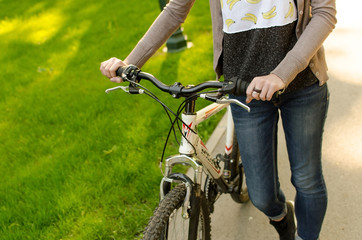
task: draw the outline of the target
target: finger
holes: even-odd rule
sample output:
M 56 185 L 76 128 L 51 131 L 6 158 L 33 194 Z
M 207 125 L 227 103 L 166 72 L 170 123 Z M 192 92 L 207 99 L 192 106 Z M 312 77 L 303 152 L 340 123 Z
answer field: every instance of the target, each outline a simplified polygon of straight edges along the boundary
M 276 91 L 272 90 L 274 89 L 269 89 L 269 90 L 266 96 L 266 100 L 269 101 L 271 100 L 273 96 Z
M 112 78 L 112 75 L 110 70 L 113 65 L 115 60 L 113 59 L 115 58 L 112 58 L 108 60 L 105 66 L 105 71 L 106 75 L 108 78 Z
M 246 91 L 247 100 L 249 100 L 249 102 L 253 99 L 252 92 L 253 94 L 253 90 L 255 86 L 255 82 L 252 81 L 249 85 Z
M 100 70 L 103 75 L 106 76 L 105 70 L 106 62 L 107 61 L 103 61 L 100 65 Z
M 117 70 L 121 67 L 125 65 L 124 63 L 123 65 L 123 62 L 119 60 L 120 61 L 116 61 L 110 68 L 110 71 L 112 78 L 117 76 L 116 73 Z
M 110 78 L 110 81 L 117 83 L 122 83 L 123 81 L 121 77 L 117 76 L 118 77 L 114 77 Z
M 265 85 L 264 86 L 261 91 L 259 95 L 260 100 L 265 101 L 267 97 L 266 97 L 269 91 L 269 87 Z
M 247 93 L 246 97 L 247 95 L 246 102 L 247 103 L 249 103 L 254 99 L 252 95 L 252 91 L 250 92 L 247 91 L 246 95 Z
M 256 91 L 253 91 L 252 96 L 254 99 L 259 100 L 260 100 L 260 96 L 259 98 L 260 93 Z
M 266 98 L 269 102 L 273 97 L 276 92 L 279 91 L 279 86 L 275 85 L 271 85 L 273 86 L 270 86 L 267 94 L 266 97 Z
M 257 82 L 254 87 L 252 91 L 252 97 L 257 100 L 258 100 L 262 99 L 260 98 L 260 94 L 261 94 L 264 88 L 263 87 L 259 82 Z
M 116 70 L 118 69 L 117 65 L 118 65 L 117 63 L 113 63 L 109 68 L 109 71 L 111 78 L 115 78 L 117 76 L 116 74 Z

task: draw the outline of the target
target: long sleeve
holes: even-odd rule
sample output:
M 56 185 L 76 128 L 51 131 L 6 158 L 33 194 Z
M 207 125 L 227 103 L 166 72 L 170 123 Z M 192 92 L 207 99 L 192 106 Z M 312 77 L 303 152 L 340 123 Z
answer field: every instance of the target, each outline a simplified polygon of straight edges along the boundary
M 141 68 L 149 58 L 164 44 L 167 40 L 179 27 L 185 20 L 194 3 L 195 0 L 171 0 L 153 23 L 145 34 L 125 60 L 129 64 L 133 64 Z
M 334 28 L 337 21 L 336 18 L 336 13 L 335 0 L 311 0 L 311 5 L 307 4 L 310 1 L 298 1 L 298 14 L 302 21 L 298 21 L 296 32 L 298 37 L 298 41 L 292 49 L 281 62 L 272 72 L 281 78 L 287 85 L 294 79 L 297 74 L 306 68 L 311 61 L 319 61 L 315 64 L 312 62 L 310 66 L 315 75 L 319 78 L 322 84 L 327 80 L 328 76 L 320 76 L 320 74 L 326 74 L 326 71 L 314 71 L 313 67 L 316 65 L 322 65 L 318 62 L 324 61 L 324 51 L 322 45 L 324 41 Z M 300 6 L 299 2 L 305 2 L 304 7 Z M 307 17 L 303 16 L 307 13 Z

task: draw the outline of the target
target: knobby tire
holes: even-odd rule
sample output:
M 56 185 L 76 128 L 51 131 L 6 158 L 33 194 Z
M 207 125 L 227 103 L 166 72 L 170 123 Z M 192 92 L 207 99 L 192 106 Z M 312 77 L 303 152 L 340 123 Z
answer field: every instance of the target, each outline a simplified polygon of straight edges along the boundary
M 211 229 L 210 220 L 210 215 L 205 198 L 201 196 L 200 209 L 200 213 L 198 216 L 194 216 L 198 222 L 198 227 L 197 236 L 189 237 L 188 229 L 185 231 L 181 230 L 183 223 L 189 224 L 189 220 L 182 219 L 181 214 L 182 206 L 186 193 L 186 188 L 183 184 L 177 186 L 170 191 L 160 202 L 149 222 L 145 230 L 143 240 L 181 240 L 185 239 L 209 240 L 211 239 L 210 233 Z M 176 218 L 175 223 L 172 221 Z M 181 231 L 178 234 L 177 231 Z

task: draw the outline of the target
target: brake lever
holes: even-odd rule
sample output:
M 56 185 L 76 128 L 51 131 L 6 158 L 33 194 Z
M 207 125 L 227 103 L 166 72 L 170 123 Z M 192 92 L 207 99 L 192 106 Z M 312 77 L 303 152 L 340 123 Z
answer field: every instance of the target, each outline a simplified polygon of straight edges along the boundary
M 107 89 L 104 91 L 108 94 L 112 91 L 118 90 L 120 89 L 127 93 L 131 94 L 129 90 L 129 86 L 118 86 L 116 87 Z M 140 89 L 138 89 L 138 94 L 140 94 L 144 93 L 144 90 Z M 131 93 L 134 94 L 136 93 Z
M 233 103 L 243 108 L 249 112 L 250 112 L 250 107 L 243 103 L 235 99 L 231 99 L 223 97 L 223 98 L 218 99 L 217 98 L 216 103 L 223 104 L 228 104 Z
M 217 98 L 209 96 L 206 94 L 200 94 L 200 97 L 207 100 L 218 103 L 219 104 L 228 104 L 233 103 L 243 108 L 249 112 L 250 112 L 250 107 L 235 99 L 229 99 L 229 98 L 224 96 L 220 98 Z

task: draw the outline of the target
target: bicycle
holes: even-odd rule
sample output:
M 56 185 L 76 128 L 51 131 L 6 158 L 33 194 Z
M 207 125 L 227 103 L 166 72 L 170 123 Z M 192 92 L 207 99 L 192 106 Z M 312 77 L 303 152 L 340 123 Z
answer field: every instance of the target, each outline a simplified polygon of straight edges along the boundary
M 144 72 L 132 65 L 117 69 L 117 75 L 129 82 L 129 86 L 119 86 L 105 90 L 107 93 L 120 89 L 131 94 L 140 94 L 145 93 L 160 103 L 168 111 L 172 112 L 175 116 L 175 120 L 170 120 L 172 125 L 168 134 L 161 160 L 161 171 L 163 175 L 160 185 L 160 202 L 149 222 L 144 232 L 143 239 L 187 239 L 192 240 L 197 239 L 210 240 L 210 214 L 214 209 L 214 203 L 221 194 L 230 194 L 233 200 L 238 203 L 244 203 L 249 200 L 242 163 L 235 136 L 231 113 L 229 105 L 235 104 L 250 112 L 250 107 L 234 99 L 229 99 L 225 94 L 245 94 L 248 84 L 238 79 L 226 82 L 208 81 L 195 86 L 183 86 L 180 82 L 172 85 L 166 85 L 150 74 Z M 197 133 L 197 126 L 226 107 L 228 116 L 227 124 L 225 153 L 212 157 L 205 145 Z M 138 83 L 142 79 L 147 80 L 161 90 L 170 94 L 175 98 L 183 98 L 185 99 L 175 114 L 151 92 Z M 167 158 L 162 169 L 162 161 L 169 136 L 173 131 L 176 136 L 174 125 L 180 121 L 183 127 L 177 126 L 182 135 L 178 154 Z M 171 171 L 175 165 L 185 165 L 193 168 L 193 179 L 183 173 Z M 213 103 L 196 112 L 196 98 L 202 98 L 213 102 Z M 207 176 L 203 182 L 203 171 Z M 202 92 L 207 89 L 215 89 L 211 91 Z

